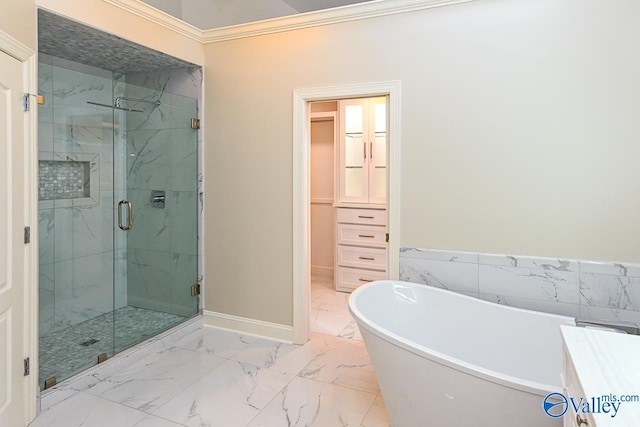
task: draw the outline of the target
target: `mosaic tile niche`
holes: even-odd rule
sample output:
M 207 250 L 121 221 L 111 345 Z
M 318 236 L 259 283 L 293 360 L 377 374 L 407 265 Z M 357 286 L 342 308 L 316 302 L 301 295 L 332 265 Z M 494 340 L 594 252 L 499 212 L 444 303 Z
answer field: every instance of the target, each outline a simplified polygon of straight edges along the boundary
M 39 196 L 40 208 L 83 206 L 99 205 L 98 193 L 99 189 L 100 155 L 87 153 L 55 153 L 39 152 Z
M 39 161 L 39 200 L 69 199 L 89 197 L 89 187 L 90 181 L 89 166 L 89 162 L 63 161 Z

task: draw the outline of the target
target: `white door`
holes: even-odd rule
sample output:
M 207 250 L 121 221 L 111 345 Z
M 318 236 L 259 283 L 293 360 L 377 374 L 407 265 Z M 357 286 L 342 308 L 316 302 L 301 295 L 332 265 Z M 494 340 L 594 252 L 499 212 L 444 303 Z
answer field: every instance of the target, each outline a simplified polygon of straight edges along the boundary
M 22 108 L 23 63 L 0 51 L 0 426 L 23 426 L 25 417 L 25 401 L 24 397 L 27 381 L 23 375 L 24 371 L 23 361 L 26 356 L 24 337 L 25 317 L 25 272 L 26 250 L 23 241 L 26 214 L 25 207 L 25 131 L 25 113 Z

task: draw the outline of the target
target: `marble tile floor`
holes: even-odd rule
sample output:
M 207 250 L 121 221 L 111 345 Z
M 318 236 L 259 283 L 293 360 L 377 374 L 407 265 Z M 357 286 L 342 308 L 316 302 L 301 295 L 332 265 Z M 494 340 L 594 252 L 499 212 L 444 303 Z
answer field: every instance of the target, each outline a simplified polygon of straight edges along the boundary
M 220 426 L 224 427 L 337 426 L 390 426 L 373 369 L 356 326 L 347 309 L 348 294 L 334 292 L 331 280 L 320 277 L 312 277 L 311 338 L 304 346 L 292 345 L 196 325 L 163 337 L 150 353 L 129 363 L 126 358 L 104 371 L 99 369 L 66 385 L 58 392 L 64 397 L 46 408 L 30 426 L 141 427 Z
M 151 336 L 156 335 L 184 321 L 185 317 L 129 306 L 125 306 L 114 311 L 100 315 L 83 322 L 42 336 L 39 342 L 39 382 L 42 388 L 45 380 L 55 376 L 59 382 L 74 375 L 78 372 L 96 364 L 98 355 L 105 352 L 110 358 L 114 353 L 129 347 Z

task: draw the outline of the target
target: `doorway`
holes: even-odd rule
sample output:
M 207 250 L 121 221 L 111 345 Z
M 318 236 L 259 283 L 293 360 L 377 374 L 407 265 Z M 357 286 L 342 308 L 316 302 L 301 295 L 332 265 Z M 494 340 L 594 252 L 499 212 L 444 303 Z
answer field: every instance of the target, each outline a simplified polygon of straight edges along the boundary
M 388 161 L 387 182 L 388 230 L 389 236 L 387 256 L 388 279 L 397 279 L 399 271 L 400 189 L 400 105 L 401 85 L 399 80 L 375 83 L 294 90 L 294 122 L 293 209 L 293 299 L 294 304 L 293 323 L 293 342 L 302 344 L 307 341 L 309 334 L 311 258 L 310 208 L 311 202 L 310 185 L 311 145 L 310 136 L 311 102 L 354 98 L 379 97 L 388 96 L 389 119 L 388 126 L 388 145 L 387 149 Z

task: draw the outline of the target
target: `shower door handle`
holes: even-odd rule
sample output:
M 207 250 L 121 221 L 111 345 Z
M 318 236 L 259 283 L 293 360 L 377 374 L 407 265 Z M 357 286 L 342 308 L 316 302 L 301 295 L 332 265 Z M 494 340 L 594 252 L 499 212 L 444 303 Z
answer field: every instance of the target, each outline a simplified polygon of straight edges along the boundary
M 133 224 L 132 217 L 132 203 L 127 200 L 121 200 L 118 204 L 118 225 L 121 230 L 127 231 L 131 229 Z M 125 226 L 122 221 L 122 208 L 123 204 L 127 206 L 127 223 Z

